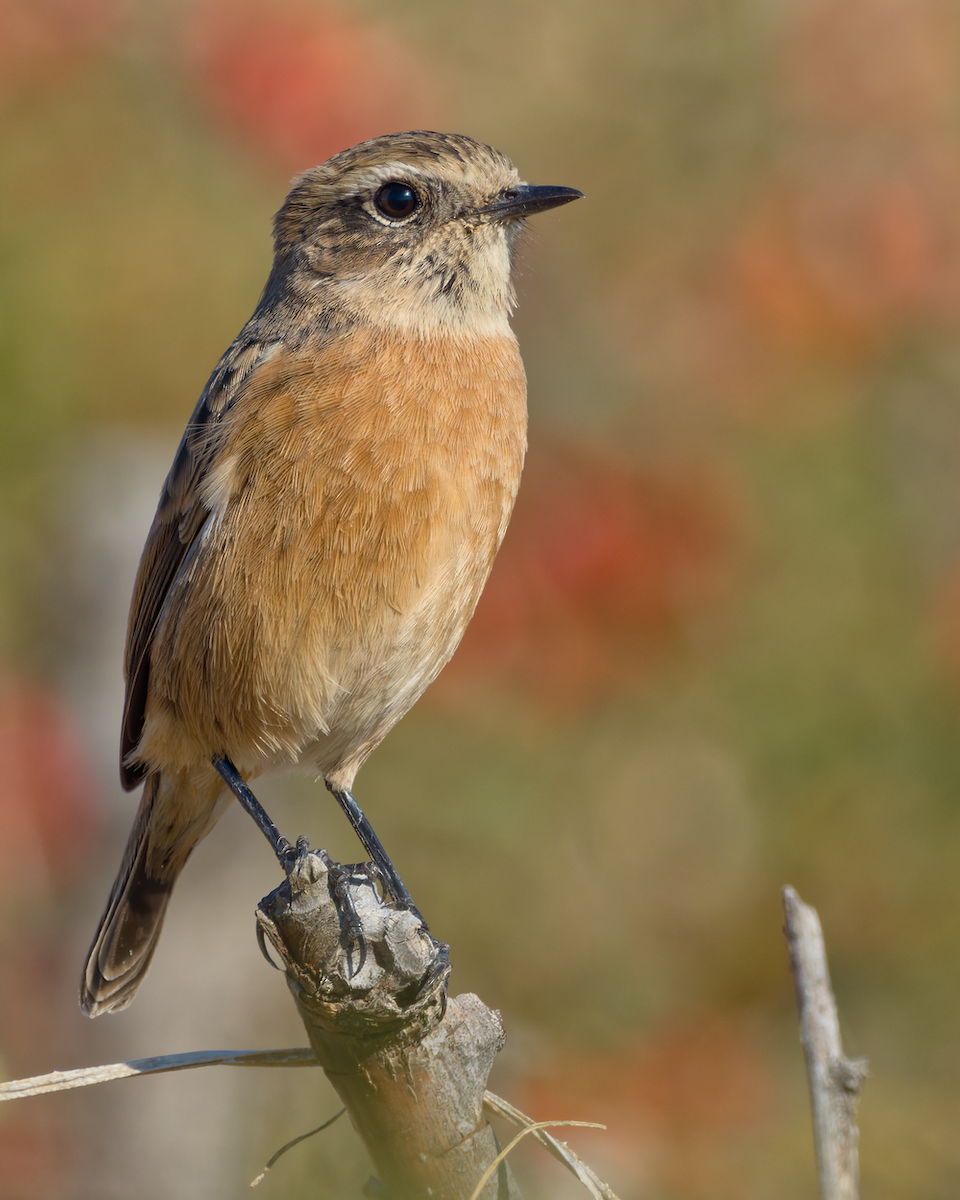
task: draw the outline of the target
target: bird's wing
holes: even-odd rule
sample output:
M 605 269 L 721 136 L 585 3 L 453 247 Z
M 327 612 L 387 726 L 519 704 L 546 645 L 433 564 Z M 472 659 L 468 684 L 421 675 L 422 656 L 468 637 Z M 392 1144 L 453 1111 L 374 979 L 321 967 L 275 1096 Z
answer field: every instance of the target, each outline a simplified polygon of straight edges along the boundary
M 271 358 L 276 344 L 237 340 L 221 361 L 207 385 L 191 417 L 162 490 L 157 511 L 145 544 L 136 578 L 128 625 L 125 659 L 126 690 L 121 733 L 120 770 L 122 784 L 128 791 L 136 787 L 146 772 L 141 764 L 127 762 L 141 739 L 149 683 L 150 653 L 154 635 L 173 583 L 187 565 L 211 512 L 201 496 L 203 480 L 216 449 L 218 426 L 235 401 L 240 390 L 257 368 Z

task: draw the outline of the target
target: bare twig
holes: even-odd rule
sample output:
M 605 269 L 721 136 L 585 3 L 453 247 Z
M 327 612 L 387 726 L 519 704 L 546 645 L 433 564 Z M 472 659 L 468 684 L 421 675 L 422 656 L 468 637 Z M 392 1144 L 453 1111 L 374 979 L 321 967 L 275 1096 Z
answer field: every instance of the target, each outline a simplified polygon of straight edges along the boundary
M 858 1158 L 858 1131 L 855 1117 L 856 1103 L 868 1072 L 866 1059 L 848 1059 L 843 1054 L 836 1006 L 830 983 L 822 931 L 816 910 L 802 902 L 794 889 L 788 886 L 781 891 L 786 921 L 785 927 L 800 1019 L 800 1034 L 805 1056 L 811 1103 L 819 1186 L 822 1200 L 857 1200 L 859 1179 Z
M 289 1140 L 272 1155 L 265 1165 L 262 1172 L 252 1180 L 249 1186 L 253 1188 L 259 1185 L 278 1160 L 295 1146 L 315 1135 L 326 1130 L 337 1121 L 347 1110 L 342 1107 L 335 1115 L 324 1122 L 319 1126 L 305 1133 L 299 1135 Z

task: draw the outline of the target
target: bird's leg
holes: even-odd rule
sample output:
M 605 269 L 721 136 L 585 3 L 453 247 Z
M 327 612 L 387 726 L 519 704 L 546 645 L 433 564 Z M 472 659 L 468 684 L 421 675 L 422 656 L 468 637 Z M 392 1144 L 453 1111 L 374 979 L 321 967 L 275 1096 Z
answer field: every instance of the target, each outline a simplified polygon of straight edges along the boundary
M 328 783 L 327 786 L 337 800 L 383 881 L 385 888 L 393 900 L 414 914 L 426 929 L 426 924 L 370 823 L 350 792 L 346 790 L 337 790 Z
M 349 791 L 338 791 L 327 784 L 328 788 L 336 798 L 369 856 L 392 900 L 412 912 L 426 929 L 426 924 L 370 823 Z M 284 838 L 230 760 L 225 757 L 213 756 L 212 763 L 245 811 L 250 815 L 269 842 L 282 868 L 288 872 L 303 851 Z M 356 912 L 348 912 L 347 917 L 351 932 L 359 928 Z
M 296 846 L 292 845 L 279 831 L 230 760 L 224 757 L 213 756 L 212 763 L 245 811 L 250 815 L 269 842 L 282 868 L 289 874 L 295 866 L 309 851 L 309 844 L 306 838 L 299 838 Z M 346 921 L 346 933 L 350 940 L 364 945 L 362 926 L 350 893 L 346 885 L 353 873 L 350 869 L 334 863 L 322 849 L 320 854 L 327 868 Z M 360 818 L 376 842 L 385 861 L 389 861 L 359 808 Z
M 245 811 L 250 815 L 269 842 L 281 866 L 286 872 L 298 856 L 298 849 L 282 836 L 279 831 L 230 760 L 224 757 L 213 756 L 212 763 Z

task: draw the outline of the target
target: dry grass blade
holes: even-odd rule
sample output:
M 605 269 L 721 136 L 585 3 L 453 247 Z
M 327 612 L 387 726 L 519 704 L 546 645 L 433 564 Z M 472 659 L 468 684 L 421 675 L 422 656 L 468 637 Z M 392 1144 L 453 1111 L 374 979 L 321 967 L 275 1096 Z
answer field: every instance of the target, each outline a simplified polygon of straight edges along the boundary
M 501 1163 L 524 1137 L 552 1127 L 565 1126 L 573 1126 L 602 1129 L 606 1129 L 606 1125 L 590 1122 L 571 1120 L 553 1120 L 544 1122 L 528 1123 L 494 1159 L 483 1174 L 471 1195 L 470 1200 L 478 1200 L 485 1186 Z
M 609 1186 L 597 1177 L 590 1167 L 581 1160 L 577 1154 L 563 1143 L 553 1138 L 522 1112 L 488 1090 L 484 1097 L 484 1108 L 489 1112 L 519 1127 L 531 1131 L 532 1135 L 551 1155 L 565 1166 L 583 1185 L 595 1200 L 618 1200 L 617 1196 Z
M 217 1065 L 262 1067 L 267 1066 L 319 1066 L 310 1048 L 294 1048 L 271 1051 L 206 1051 L 169 1055 L 53 1073 L 0 1084 L 0 1101 L 11 1100 L 93 1085 L 118 1079 Z

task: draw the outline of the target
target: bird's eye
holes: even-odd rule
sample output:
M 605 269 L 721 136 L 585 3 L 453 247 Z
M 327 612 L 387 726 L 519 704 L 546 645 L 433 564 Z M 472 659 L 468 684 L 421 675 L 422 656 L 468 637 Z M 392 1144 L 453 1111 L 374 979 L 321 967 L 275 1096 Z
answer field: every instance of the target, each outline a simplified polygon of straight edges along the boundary
M 377 192 L 374 199 L 377 209 L 385 216 L 393 220 L 399 220 L 409 217 L 420 207 L 421 201 L 416 191 L 408 185 L 401 182 L 393 181 L 385 184 Z

